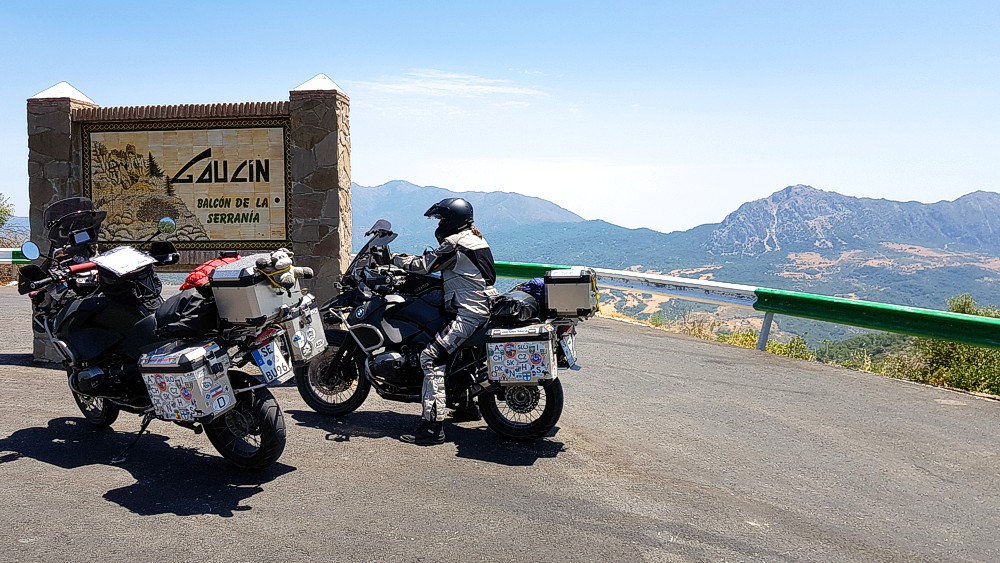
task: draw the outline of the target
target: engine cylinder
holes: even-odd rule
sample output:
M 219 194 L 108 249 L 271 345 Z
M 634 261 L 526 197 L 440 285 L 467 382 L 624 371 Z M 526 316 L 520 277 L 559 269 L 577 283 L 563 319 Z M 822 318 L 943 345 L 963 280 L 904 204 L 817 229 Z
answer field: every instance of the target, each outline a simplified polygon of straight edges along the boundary
M 378 355 L 371 359 L 370 364 L 370 370 L 376 377 L 387 378 L 391 378 L 397 375 L 406 365 L 406 357 L 397 352 L 387 352 Z
M 98 395 L 108 383 L 109 376 L 104 370 L 99 367 L 92 367 L 80 371 L 75 374 L 76 383 L 75 388 L 81 393 L 88 395 Z

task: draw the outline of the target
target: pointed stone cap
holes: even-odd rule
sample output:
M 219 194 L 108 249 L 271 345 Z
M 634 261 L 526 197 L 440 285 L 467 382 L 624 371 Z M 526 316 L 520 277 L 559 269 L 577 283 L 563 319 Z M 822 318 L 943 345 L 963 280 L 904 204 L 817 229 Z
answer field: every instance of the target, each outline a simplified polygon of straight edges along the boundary
M 317 91 L 337 91 L 343 93 L 343 90 L 329 78 L 324 74 L 321 73 L 292 90 L 292 92 Z
M 64 81 L 37 94 L 29 99 L 39 99 L 68 98 L 77 101 L 97 106 L 96 103 L 67 82 Z

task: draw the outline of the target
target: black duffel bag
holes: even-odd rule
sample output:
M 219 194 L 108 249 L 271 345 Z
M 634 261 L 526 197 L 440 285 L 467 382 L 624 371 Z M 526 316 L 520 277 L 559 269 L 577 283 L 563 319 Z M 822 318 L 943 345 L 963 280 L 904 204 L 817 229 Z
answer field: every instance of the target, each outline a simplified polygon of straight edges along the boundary
M 176 294 L 166 300 L 156 313 L 157 334 L 162 338 L 200 338 L 217 331 L 219 320 L 217 307 L 214 299 L 204 297 L 197 289 L 187 289 Z
M 539 310 L 538 301 L 531 295 L 523 291 L 513 290 L 499 296 L 493 303 L 491 315 L 493 324 L 505 326 L 523 323 L 538 318 Z

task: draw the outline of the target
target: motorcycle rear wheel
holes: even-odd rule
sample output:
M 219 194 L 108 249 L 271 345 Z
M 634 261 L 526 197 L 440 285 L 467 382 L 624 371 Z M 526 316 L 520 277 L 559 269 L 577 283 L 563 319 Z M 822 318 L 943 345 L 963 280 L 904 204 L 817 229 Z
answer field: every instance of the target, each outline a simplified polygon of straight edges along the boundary
M 354 411 L 363 404 L 371 390 L 371 384 L 365 376 L 363 361 L 358 359 L 356 343 L 346 335 L 334 336 L 328 333 L 329 348 L 323 354 L 312 361 L 307 370 L 297 373 L 296 382 L 299 393 L 308 406 L 318 413 L 331 416 L 344 416 Z
M 268 388 L 263 388 L 236 394 L 236 406 L 203 427 L 208 439 L 222 456 L 242 469 L 261 470 L 273 464 L 283 452 L 286 441 L 285 421 L 280 407 Z
M 478 400 L 483 419 L 491 430 L 506 438 L 522 441 L 530 441 L 539 439 L 547 435 L 559 420 L 564 404 L 564 395 L 560 380 L 556 379 L 541 386 L 513 386 L 502 389 L 503 398 L 499 397 L 497 392 L 481 394 Z
M 74 400 L 87 422 L 96 427 L 110 427 L 116 420 L 120 412 L 119 408 L 105 399 L 72 392 Z

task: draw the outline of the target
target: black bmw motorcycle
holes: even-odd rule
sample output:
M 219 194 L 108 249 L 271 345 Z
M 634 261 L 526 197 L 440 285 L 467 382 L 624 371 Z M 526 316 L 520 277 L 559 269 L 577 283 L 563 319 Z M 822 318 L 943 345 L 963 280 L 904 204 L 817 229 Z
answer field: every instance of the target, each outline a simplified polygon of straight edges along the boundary
M 442 282 L 440 275 L 418 275 L 392 266 L 388 244 L 396 238 L 388 221 L 380 220 L 365 234 L 371 237 L 350 264 L 338 289 L 342 293 L 321 307 L 327 325 L 328 350 L 295 375 L 301 397 L 316 412 L 341 417 L 359 408 L 373 389 L 381 398 L 402 402 L 420 402 L 423 377 L 418 355 L 453 316 L 444 311 Z M 533 440 L 546 436 L 555 426 L 563 410 L 564 392 L 554 364 L 517 378 L 496 377 L 489 360 L 518 362 L 518 356 L 525 356 L 525 364 L 542 364 L 541 355 L 528 353 L 528 342 L 506 343 L 511 350 L 504 356 L 490 336 L 497 323 L 491 321 L 481 328 L 446 359 L 447 406 L 470 408 L 477 404 L 487 425 L 499 435 L 516 440 Z M 552 332 L 551 342 L 534 343 L 542 350 L 558 349 L 559 363 L 576 367 L 571 348 L 577 319 L 563 319 L 548 325 Z M 537 319 L 520 324 L 539 323 Z
M 180 259 L 172 242 L 152 242 L 147 252 L 123 245 L 101 253 L 96 251 L 96 237 L 106 213 L 94 209 L 91 200 L 80 197 L 57 201 L 46 210 L 44 218 L 51 248 L 43 266 L 30 265 L 20 268 L 19 293 L 31 295 L 34 331 L 44 333 L 62 358 L 72 396 L 88 423 L 100 427 L 110 427 L 122 410 L 143 416 L 141 428 L 133 441 L 111 463 L 121 463 L 154 418 L 164 419 L 206 435 L 215 448 L 227 459 L 241 468 L 262 469 L 277 461 L 285 446 L 285 425 L 282 411 L 266 385 L 276 382 L 263 376 L 267 367 L 274 376 L 275 340 L 284 334 L 277 322 L 258 326 L 227 326 L 211 316 L 211 307 L 199 309 L 210 316 L 182 319 L 175 327 L 165 326 L 178 319 L 160 313 L 181 310 L 192 296 L 182 291 L 165 303 L 160 294 L 162 286 L 152 267 L 176 263 Z M 261 360 L 262 376 L 229 369 Z M 140 249 L 158 234 L 174 232 L 176 225 L 170 218 L 161 219 L 158 230 Z M 40 253 L 34 243 L 27 243 L 26 254 L 35 259 Z

